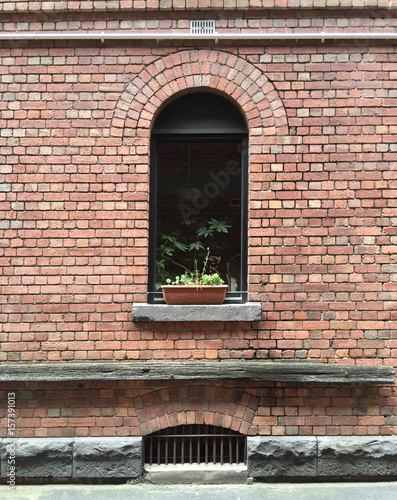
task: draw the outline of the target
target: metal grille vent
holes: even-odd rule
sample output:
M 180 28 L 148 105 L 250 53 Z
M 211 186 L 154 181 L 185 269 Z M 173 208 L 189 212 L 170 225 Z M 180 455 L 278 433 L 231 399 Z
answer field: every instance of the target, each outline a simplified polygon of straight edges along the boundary
M 216 28 L 215 24 L 216 24 L 215 20 L 191 20 L 190 23 L 190 33 L 193 34 L 201 35 L 208 34 L 216 34 Z
M 246 436 L 232 430 L 206 425 L 184 425 L 170 428 L 159 431 L 150 435 L 145 438 L 145 463 L 150 465 L 171 464 L 207 464 L 211 463 L 224 464 L 237 464 L 246 463 Z

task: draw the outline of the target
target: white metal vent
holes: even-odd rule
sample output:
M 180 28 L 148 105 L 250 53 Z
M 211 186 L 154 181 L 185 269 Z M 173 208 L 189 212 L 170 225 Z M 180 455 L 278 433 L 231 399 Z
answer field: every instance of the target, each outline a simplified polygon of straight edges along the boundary
M 193 34 L 201 35 L 208 34 L 216 34 L 216 21 L 214 20 L 190 20 L 190 33 Z

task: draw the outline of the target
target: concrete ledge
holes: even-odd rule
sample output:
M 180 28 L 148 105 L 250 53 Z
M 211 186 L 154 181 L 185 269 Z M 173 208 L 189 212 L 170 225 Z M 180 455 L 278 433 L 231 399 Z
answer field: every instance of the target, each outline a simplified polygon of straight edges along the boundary
M 0 381 L 50 381 L 83 380 L 168 380 L 176 379 L 187 380 L 224 380 L 228 379 L 243 380 L 298 382 L 339 383 L 370 383 L 385 384 L 394 383 L 395 377 L 394 367 L 380 366 L 348 365 L 305 362 L 262 361 L 208 362 L 196 361 L 174 362 L 124 361 L 122 362 L 106 362 L 34 363 L 24 364 L 16 363 L 0 365 Z
M 174 305 L 158 304 L 136 303 L 132 304 L 132 321 L 137 322 L 170 322 L 203 321 L 246 321 L 248 322 L 261 320 L 261 302 L 249 302 L 241 304 L 203 305 Z
M 93 478 L 124 478 L 133 479 L 142 475 L 142 437 L 102 437 L 100 438 L 29 438 L 3 439 L 0 444 L 1 468 L 1 477 L 6 477 L 8 469 L 8 457 L 12 446 L 15 450 L 16 470 L 17 478 Z
M 199 464 L 155 465 L 145 465 L 145 481 L 155 484 L 238 484 L 247 482 L 247 468 L 245 464 L 216 464 L 210 463 L 208 464 Z
M 289 478 L 318 478 L 324 480 L 324 478 L 337 479 L 347 478 L 358 479 L 397 477 L 397 436 L 344 436 L 326 437 L 321 436 L 305 437 L 288 436 L 274 437 L 255 436 L 247 438 L 248 475 L 257 480 L 263 480 Z

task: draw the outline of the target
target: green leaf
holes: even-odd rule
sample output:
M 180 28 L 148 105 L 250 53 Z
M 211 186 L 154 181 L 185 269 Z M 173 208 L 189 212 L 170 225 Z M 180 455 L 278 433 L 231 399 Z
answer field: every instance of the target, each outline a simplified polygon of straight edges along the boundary
M 187 245 L 177 241 L 174 242 L 176 248 L 180 249 L 179 250 L 185 251 L 189 248 L 188 247 Z
M 226 223 L 226 221 L 219 220 L 215 219 L 211 219 L 210 222 L 210 229 L 215 230 L 218 232 L 221 232 L 228 233 L 228 229 L 233 226 Z
M 200 236 L 206 237 L 214 235 L 213 234 L 213 229 L 203 226 L 197 230 L 197 234 L 200 238 Z
M 160 247 L 162 256 L 163 255 L 165 254 L 171 256 L 172 256 L 174 252 L 174 248 L 173 247 L 165 246 L 165 245 Z
M 176 237 L 175 237 L 171 235 L 167 235 L 163 234 L 161 235 L 162 239 L 167 241 L 172 242 L 176 241 Z
M 164 260 L 157 260 L 156 263 L 157 272 L 160 272 L 164 270 L 165 269 L 165 265 Z
M 191 243 L 188 248 L 189 248 L 189 251 L 196 250 L 204 249 L 204 247 L 202 243 L 198 241 L 197 242 Z

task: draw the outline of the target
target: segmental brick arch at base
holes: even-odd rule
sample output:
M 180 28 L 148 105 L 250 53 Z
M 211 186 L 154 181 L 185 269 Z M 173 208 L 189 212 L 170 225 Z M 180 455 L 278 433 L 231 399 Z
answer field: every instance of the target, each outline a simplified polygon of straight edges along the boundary
M 242 390 L 217 386 L 207 386 L 195 385 L 188 387 L 182 385 L 180 386 L 163 388 L 134 398 L 133 402 L 142 435 L 146 435 L 165 428 L 189 424 L 205 424 L 227 428 L 247 434 L 254 418 L 260 399 Z

